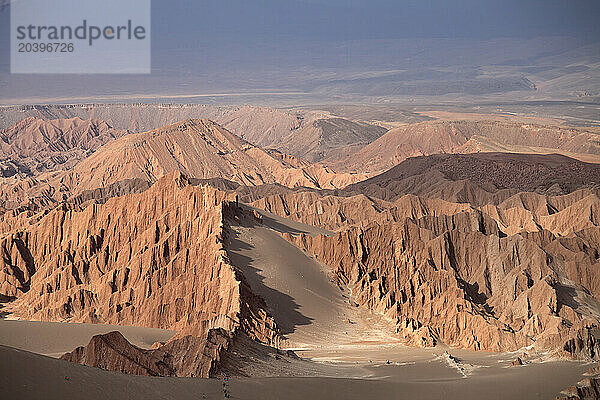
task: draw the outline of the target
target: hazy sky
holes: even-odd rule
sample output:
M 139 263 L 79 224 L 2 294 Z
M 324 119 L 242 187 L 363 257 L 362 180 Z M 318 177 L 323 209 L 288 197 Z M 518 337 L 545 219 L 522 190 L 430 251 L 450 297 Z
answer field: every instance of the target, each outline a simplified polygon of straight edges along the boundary
M 192 48 L 201 43 L 211 43 L 216 46 L 233 41 L 239 42 L 276 41 L 283 46 L 291 46 L 304 41 L 337 41 L 375 39 L 420 38 L 457 38 L 486 39 L 502 37 L 575 36 L 583 40 L 596 41 L 600 38 L 600 1 L 596 0 L 251 0 L 152 0 L 154 46 L 157 51 L 183 47 Z M 5 50 L 8 33 L 8 12 L 4 11 L 0 17 L 2 50 Z
M 507 38 L 513 38 L 515 58 L 524 59 L 529 50 L 519 44 L 519 40 L 543 37 L 571 37 L 579 44 L 600 42 L 600 0 L 313 0 L 152 0 L 152 75 L 133 79 L 120 76 L 104 76 L 94 81 L 93 92 L 132 91 L 131 86 L 147 91 L 184 86 L 191 91 L 218 90 L 227 79 L 227 88 L 258 87 L 270 82 L 264 76 L 255 79 L 253 75 L 262 70 L 276 71 L 279 75 L 273 77 L 273 87 L 281 86 L 292 87 L 296 77 L 284 72 L 298 66 L 296 73 L 306 79 L 305 71 L 332 70 L 392 70 L 396 68 L 419 68 L 453 59 L 477 65 L 500 63 L 511 59 L 512 45 L 496 47 L 496 43 L 481 47 L 464 45 L 465 41 L 479 42 Z M 0 98 L 11 98 L 38 93 L 79 93 L 78 85 L 84 85 L 84 78 L 57 77 L 53 80 L 9 74 L 8 40 L 9 12 L 0 12 Z M 563 46 L 565 52 L 574 42 L 549 39 L 545 42 L 531 42 L 532 57 L 538 56 L 552 44 L 551 52 Z M 438 41 L 449 39 L 462 43 L 455 50 Z M 415 43 L 414 49 L 397 47 L 395 43 Z M 234 81 L 238 75 L 243 77 L 243 85 Z M 492 60 L 498 51 L 502 57 Z
M 154 1 L 155 31 L 161 36 L 176 38 L 199 34 L 208 39 L 217 40 L 221 37 L 249 40 L 266 36 L 277 36 L 299 40 L 313 39 L 334 40 L 384 38 L 445 37 L 465 37 L 485 39 L 495 37 L 524 37 L 554 35 L 575 35 L 596 40 L 600 33 L 600 1 L 594 0 L 371 0 L 259 0 L 216 1 L 176 0 L 166 2 Z

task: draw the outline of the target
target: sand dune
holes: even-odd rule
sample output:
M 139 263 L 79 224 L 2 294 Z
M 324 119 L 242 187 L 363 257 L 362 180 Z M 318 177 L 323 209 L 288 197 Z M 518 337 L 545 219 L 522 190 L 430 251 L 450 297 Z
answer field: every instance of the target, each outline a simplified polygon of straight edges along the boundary
M 307 225 L 274 216 L 263 220 L 263 225 L 237 226 L 232 224 L 228 254 L 231 262 L 243 272 L 254 292 L 264 298 L 279 326 L 283 335 L 281 346 L 285 348 L 308 349 L 347 345 L 364 341 L 375 341 L 383 343 L 400 343 L 393 335 L 394 328 L 391 324 L 380 321 L 376 315 L 370 315 L 363 310 L 355 307 L 350 293 L 335 284 L 329 269 L 284 239 L 280 233 L 317 235 L 330 232 Z M 262 215 L 270 215 L 263 211 Z

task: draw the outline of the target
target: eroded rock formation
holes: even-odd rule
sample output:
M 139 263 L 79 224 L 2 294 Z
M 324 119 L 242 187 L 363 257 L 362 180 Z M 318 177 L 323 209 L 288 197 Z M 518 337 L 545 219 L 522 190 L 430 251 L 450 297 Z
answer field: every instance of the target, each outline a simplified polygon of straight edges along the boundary
M 561 392 L 556 398 L 556 400 L 595 400 L 600 398 L 600 375 L 597 367 L 593 367 L 586 373 L 587 377 L 578 382 L 574 385 L 570 386 Z
M 339 284 L 349 286 L 357 303 L 374 311 L 382 313 L 395 322 L 398 332 L 410 345 L 431 346 L 441 341 L 453 346 L 478 350 L 505 351 L 532 345 L 576 358 L 593 359 L 598 357 L 597 333 L 599 305 L 597 299 L 600 293 L 595 271 L 598 267 L 597 256 L 599 227 L 595 225 L 578 230 L 573 228 L 565 236 L 540 227 L 534 232 L 521 231 L 507 235 L 495 219 L 477 209 L 451 212 L 451 208 L 441 207 L 434 212 L 402 218 L 395 221 L 373 222 L 365 226 L 353 226 L 342 229 L 334 236 L 284 235 L 290 240 L 333 269 Z M 576 221 L 564 218 L 561 226 L 577 227 Z
M 81 364 L 119 372 L 137 375 L 156 376 L 169 376 L 174 375 L 174 371 L 163 359 L 153 356 L 154 350 L 145 351 L 129 343 L 123 335 L 117 331 L 108 333 L 94 336 L 86 346 L 78 347 L 73 351 L 62 356 L 61 359 L 72 362 Z
M 131 187 L 134 192 L 140 187 L 149 186 L 166 174 L 180 172 L 193 179 L 210 179 L 223 178 L 249 186 L 269 184 L 278 184 L 288 187 L 305 187 L 323 189 L 340 188 L 367 178 L 364 174 L 337 173 L 329 168 L 309 163 L 274 150 L 265 150 L 253 145 L 209 120 L 190 119 L 151 131 L 126 135 L 107 143 L 85 159 L 75 158 L 69 161 L 70 170 L 51 170 L 39 176 L 29 176 L 25 179 L 0 181 L 0 205 L 9 210 L 27 205 L 32 209 L 50 208 L 64 201 L 73 201 L 93 197 L 94 192 L 103 190 L 109 193 L 125 194 L 124 189 Z
M 78 118 L 46 120 L 41 118 L 30 117 L 0 131 L 0 164 L 2 178 L 16 177 L 21 178 L 38 175 L 45 172 L 71 168 L 78 162 L 91 154 L 104 144 L 126 134 L 125 130 L 114 129 L 105 122 L 97 119 L 82 120 Z
M 251 293 L 242 275 L 229 263 L 223 244 L 223 224 L 229 213 L 231 196 L 207 186 L 190 186 L 186 177 L 178 173 L 164 177 L 145 192 L 111 199 L 105 204 L 92 204 L 82 209 L 57 208 L 23 230 L 6 233 L 1 240 L 3 272 L 0 276 L 2 294 L 16 299 L 10 306 L 11 311 L 24 319 L 122 324 L 174 329 L 178 332 L 174 339 L 160 349 L 175 358 L 169 364 L 175 375 L 207 375 L 212 361 L 226 345 L 219 338 L 213 347 L 206 345 L 219 329 L 231 338 L 239 329 L 255 340 L 271 345 L 277 339 L 277 327 L 261 299 Z

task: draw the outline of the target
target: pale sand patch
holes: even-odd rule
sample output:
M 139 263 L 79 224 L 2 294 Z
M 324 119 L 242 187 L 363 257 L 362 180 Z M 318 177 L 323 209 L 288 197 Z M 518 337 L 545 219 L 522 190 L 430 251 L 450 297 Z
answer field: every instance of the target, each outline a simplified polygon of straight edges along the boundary
M 560 390 L 579 379 L 587 366 L 564 362 L 534 364 L 513 368 L 492 367 L 479 369 L 471 376 L 464 378 L 448 367 L 440 360 L 419 362 L 407 365 L 380 365 L 369 367 L 373 372 L 370 378 L 365 379 L 317 377 L 232 378 L 226 384 L 232 399 L 388 399 L 427 399 L 438 400 L 461 399 L 470 400 L 493 399 L 552 399 Z M 0 345 L 0 394 L 12 399 L 142 399 L 223 399 L 222 380 L 193 378 L 160 378 L 126 375 L 84 366 L 6 347 Z M 332 371 L 339 371 L 340 367 L 332 366 Z
M 276 319 L 280 322 L 287 340 L 282 343 L 283 348 L 294 348 L 300 356 L 330 367 L 329 377 L 336 376 L 344 379 L 333 380 L 323 377 L 281 377 L 232 380 L 232 394 L 239 390 L 248 399 L 271 398 L 301 399 L 308 398 L 337 398 L 360 399 L 364 398 L 433 399 L 553 399 L 561 389 L 579 380 L 588 366 L 583 363 L 562 361 L 534 362 L 521 367 L 507 368 L 516 356 L 509 353 L 504 354 L 451 349 L 441 346 L 431 349 L 410 348 L 402 345 L 395 336 L 393 325 L 380 316 L 352 306 L 352 294 L 334 284 L 327 268 L 282 238 L 279 232 L 319 234 L 303 226 L 292 226 L 286 219 L 278 218 L 276 226 L 234 226 L 230 256 L 233 263 L 242 269 L 253 290 L 264 298 Z M 449 363 L 444 351 L 448 351 L 458 360 Z

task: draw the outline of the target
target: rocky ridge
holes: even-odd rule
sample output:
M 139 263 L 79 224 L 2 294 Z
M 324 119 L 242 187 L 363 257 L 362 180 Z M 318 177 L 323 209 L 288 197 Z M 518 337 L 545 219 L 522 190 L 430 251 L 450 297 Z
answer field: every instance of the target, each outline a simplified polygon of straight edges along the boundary
M 511 351 L 533 345 L 539 350 L 551 350 L 563 356 L 585 359 L 596 359 L 599 351 L 597 329 L 600 321 L 599 284 L 594 272 L 598 267 L 597 254 L 600 244 L 597 239 L 600 227 L 590 226 L 565 235 L 555 234 L 542 228 L 534 232 L 521 231 L 510 235 L 505 234 L 494 219 L 478 210 L 467 210 L 452 214 L 444 209 L 427 215 L 390 222 L 374 222 L 365 226 L 354 226 L 341 229 L 333 236 L 285 235 L 288 239 L 332 269 L 340 285 L 349 285 L 357 304 L 384 315 L 396 324 L 398 333 L 411 345 L 431 346 L 441 342 L 452 346 L 476 350 Z
M 342 190 L 332 192 L 333 194 L 345 196 L 356 194 L 361 194 L 386 200 L 394 200 L 406 194 L 412 194 L 422 197 L 437 198 L 452 202 L 470 203 L 474 205 L 497 204 L 521 192 L 533 192 L 545 195 L 558 195 L 567 194 L 582 188 L 597 188 L 600 184 L 600 165 L 584 162 L 557 154 L 545 155 L 538 155 L 511 153 L 481 153 L 477 154 L 439 154 L 410 158 L 383 173 L 368 179 L 346 187 Z
M 0 107 L 0 128 L 6 128 L 24 118 L 33 117 L 39 119 L 61 119 L 74 118 L 103 120 L 112 126 L 132 132 L 145 132 L 185 120 L 202 118 L 214 121 L 236 135 L 257 146 L 264 148 L 276 149 L 313 162 L 330 157 L 338 158 L 354 152 L 384 134 L 386 129 L 372 124 L 340 117 L 326 111 L 290 110 L 253 106 L 217 106 L 193 104 L 92 104 L 90 105 L 46 105 L 11 107 Z
M 103 188 L 123 186 L 123 182 L 137 182 L 136 187 L 146 188 L 166 174 L 177 171 L 195 179 L 208 179 L 223 178 L 249 186 L 277 183 L 289 187 L 302 187 L 330 189 L 342 187 L 365 178 L 362 174 L 339 174 L 326 167 L 309 164 L 294 157 L 275 151 L 267 151 L 255 146 L 236 136 L 210 120 L 187 120 L 182 122 L 148 132 L 126 135 L 109 143 L 67 171 L 56 171 L 16 181 L 0 182 L 0 202 L 9 210 L 23 205 L 36 210 L 54 206 L 63 201 L 70 200 Z
M 585 378 L 578 382 L 574 385 L 570 386 L 561 392 L 556 398 L 556 400 L 594 400 L 600 398 L 600 376 L 598 367 L 593 367 L 588 370 Z
M 464 153 L 497 152 L 543 154 L 558 153 L 591 162 L 599 162 L 600 149 L 597 132 L 574 128 L 493 121 L 426 121 L 393 129 L 357 152 L 334 162 L 331 166 L 341 171 L 376 172 L 384 171 L 411 157 L 445 153 Z
M 3 271 L 0 277 L 2 294 L 14 299 L 8 310 L 23 319 L 122 324 L 174 329 L 178 332 L 171 341 L 156 349 L 155 355 L 162 351 L 172 359 L 169 364 L 173 374 L 180 376 L 209 376 L 214 362 L 236 332 L 243 332 L 259 342 L 273 345 L 277 340 L 277 326 L 266 310 L 263 300 L 252 294 L 242 275 L 229 263 L 223 244 L 223 222 L 237 213 L 230 202 L 232 196 L 206 186 L 191 186 L 185 176 L 179 173 L 165 176 L 145 192 L 110 199 L 106 204 L 92 204 L 82 209 L 57 208 L 24 229 L 5 233 L 1 240 Z M 94 346 L 106 347 L 96 339 L 89 350 L 94 355 Z M 79 360 L 86 351 L 77 350 L 73 357 Z M 140 352 L 126 346 L 118 345 L 126 351 Z
M 242 193 L 256 207 L 304 223 L 335 231 L 333 235 L 284 234 L 285 238 L 329 267 L 338 286 L 350 288 L 352 303 L 385 316 L 408 345 L 427 347 L 443 344 L 476 350 L 511 351 L 526 347 L 576 359 L 597 360 L 600 349 L 600 282 L 596 273 L 600 256 L 599 167 L 559 155 L 500 154 L 438 155 L 409 159 L 383 174 L 340 190 L 346 179 L 358 179 L 359 175 L 339 175 L 275 150 L 261 150 L 208 120 L 188 120 L 170 126 L 113 140 L 70 169 L 26 178 L 11 188 L 14 203 L 23 204 L 30 193 L 37 193 L 49 208 L 39 214 L 26 207 L 5 213 L 0 220 L 0 248 L 3 254 L 0 276 L 0 294 L 11 301 L 6 310 L 26 319 L 124 324 L 176 329 L 176 337 L 149 350 L 137 348 L 115 333 L 94 338 L 88 345 L 63 356 L 71 361 L 124 372 L 148 375 L 213 376 L 232 368 L 237 360 L 225 352 L 242 337 L 268 345 L 278 345 L 279 329 L 263 299 L 253 293 L 241 272 L 228 258 L 228 223 L 242 219 L 260 220 L 260 215 L 235 207 L 233 199 Z

